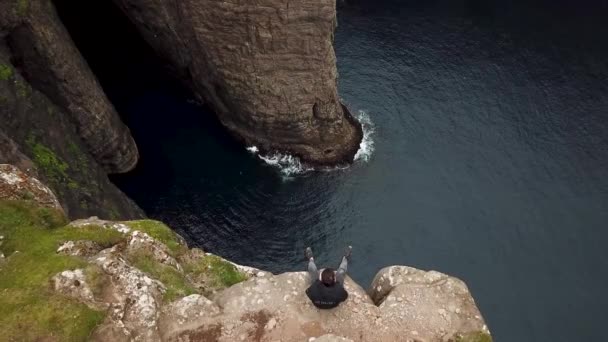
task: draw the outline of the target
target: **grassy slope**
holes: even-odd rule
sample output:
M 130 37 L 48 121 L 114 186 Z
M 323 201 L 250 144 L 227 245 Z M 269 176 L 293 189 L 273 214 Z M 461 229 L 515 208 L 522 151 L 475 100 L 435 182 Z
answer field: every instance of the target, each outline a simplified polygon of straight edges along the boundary
M 55 294 L 50 288 L 49 279 L 55 274 L 64 270 L 82 267 L 86 265 L 84 261 L 74 257 L 58 255 L 54 253 L 63 240 L 88 239 L 108 246 L 123 237 L 117 232 L 92 228 L 78 229 L 62 227 L 65 223 L 61 214 L 50 209 L 40 208 L 21 202 L 10 202 L 2 201 L 0 205 L 0 235 L 4 235 L 4 241 L 0 249 L 9 259 L 0 265 L 0 322 L 1 340 L 37 340 L 43 338 L 59 341 L 81 341 L 86 339 L 90 332 L 103 318 L 106 314 L 92 310 L 85 306 Z
M 65 218 L 58 212 L 51 209 L 41 208 L 27 202 L 0 201 L 0 235 L 5 237 L 0 249 L 8 259 L 0 264 L 0 341 L 34 341 L 38 340 L 53 341 L 86 341 L 92 330 L 105 318 L 105 313 L 92 310 L 85 306 L 55 293 L 50 289 L 50 278 L 59 272 L 70 269 L 83 268 L 95 290 L 95 279 L 99 279 L 101 270 L 80 258 L 56 254 L 56 250 L 64 242 L 70 240 L 92 240 L 107 248 L 124 240 L 125 236 L 117 231 L 99 227 L 73 228 L 65 225 Z M 164 300 L 169 301 L 198 292 L 188 281 L 186 276 L 173 268 L 156 262 L 143 252 L 128 256 L 132 264 L 165 284 L 167 288 Z M 187 273 L 206 276 L 216 288 L 223 288 L 247 279 L 231 264 L 216 256 L 205 256 L 202 260 L 185 263 L 184 268 Z M 187 252 L 173 231 L 161 222 L 149 220 L 123 222 L 132 228 L 146 233 L 165 244 L 175 258 Z

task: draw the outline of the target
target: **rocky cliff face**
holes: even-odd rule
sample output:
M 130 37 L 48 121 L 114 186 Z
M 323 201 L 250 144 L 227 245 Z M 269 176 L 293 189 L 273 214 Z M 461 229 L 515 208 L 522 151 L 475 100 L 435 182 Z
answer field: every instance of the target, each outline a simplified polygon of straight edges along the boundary
M 199 97 L 213 106 L 223 124 L 248 145 L 256 145 L 262 152 L 285 151 L 300 156 L 304 161 L 314 164 L 334 164 L 352 161 L 362 137 L 361 127 L 340 103 L 336 84 L 337 80 L 336 60 L 333 48 L 333 32 L 336 25 L 336 0 L 262 0 L 231 2 L 212 0 L 188 0 L 173 2 L 154 0 L 115 0 L 136 25 L 144 37 L 159 53 L 172 63 L 177 71 L 190 85 Z
M 304 293 L 310 282 L 306 272 L 294 272 L 277 275 L 233 263 L 197 249 L 189 249 L 183 240 L 160 222 L 148 221 L 111 222 L 93 218 L 75 221 L 66 226 L 47 210 L 57 208 L 49 189 L 40 190 L 43 186 L 35 180 L 4 176 L 0 173 L 0 281 L 0 304 L 12 303 L 0 318 L 0 328 L 9 340 L 48 340 L 141 341 L 390 341 L 492 342 L 488 330 L 465 284 L 457 279 L 435 271 L 427 272 L 404 266 L 389 267 L 380 271 L 367 292 L 349 278 L 344 282 L 350 297 L 336 309 L 320 310 L 312 305 Z M 21 199 L 29 185 L 39 190 L 29 202 L 5 200 Z M 65 308 L 49 310 L 22 302 Z M 27 332 L 19 328 L 28 325 Z
M 95 160 L 107 171 L 113 173 L 129 171 L 136 165 L 138 157 L 137 148 L 127 128 L 122 122 L 91 71 L 75 46 L 57 15 L 51 1 L 3 1 L 0 17 L 0 38 L 7 43 L 10 48 L 5 50 L 10 54 L 10 59 L 1 62 L 8 67 L 15 67 L 28 83 L 47 97 L 66 112 L 75 126 L 80 137 Z
M 87 217 L 94 213 L 108 217 L 136 218 L 143 216 L 143 212 L 108 180 L 106 172 L 124 172 L 134 167 L 138 157 L 137 150 L 128 130 L 123 124 L 57 17 L 51 1 L 0 1 L 0 163 L 11 163 L 17 165 L 28 174 L 38 176 L 52 187 L 70 217 Z

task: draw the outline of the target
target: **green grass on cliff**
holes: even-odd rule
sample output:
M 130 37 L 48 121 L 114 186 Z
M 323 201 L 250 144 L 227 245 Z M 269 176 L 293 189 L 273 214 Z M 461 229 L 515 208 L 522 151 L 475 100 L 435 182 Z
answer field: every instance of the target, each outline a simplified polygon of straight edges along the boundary
M 176 257 L 187 250 L 187 247 L 181 244 L 179 239 L 175 232 L 174 232 L 167 226 L 161 222 L 153 220 L 138 220 L 132 221 L 123 222 L 133 229 L 141 231 L 147 234 L 166 245 L 169 249 L 173 257 Z
M 18 15 L 22 16 L 26 15 L 29 9 L 29 0 L 17 0 L 16 3 L 16 8 Z
M 129 255 L 129 260 L 131 264 L 164 284 L 167 290 L 164 295 L 164 300 L 168 302 L 197 292 L 188 282 L 184 275 L 171 266 L 165 265 L 156 261 L 149 255 L 143 252 Z M 175 257 L 186 251 L 187 247 L 181 244 L 176 234 L 167 226 L 161 222 L 153 220 L 138 220 L 122 222 L 132 229 L 146 233 L 155 239 L 167 246 L 171 255 Z
M 454 342 L 493 342 L 492 338 L 489 334 L 479 331 L 478 332 L 466 333 L 468 334 L 460 335 L 458 336 L 453 339 Z
M 9 65 L 0 63 L 0 80 L 5 81 L 10 79 L 13 75 L 13 70 L 11 66 Z
M 56 250 L 65 241 L 88 240 L 96 242 L 106 248 L 125 241 L 126 236 L 115 230 L 92 226 L 78 228 L 67 226 L 63 214 L 55 210 L 40 207 L 33 202 L 23 201 L 0 201 L 0 234 L 3 238 L 0 250 L 7 258 L 0 262 L 0 341 L 86 341 L 95 327 L 104 320 L 106 313 L 90 309 L 86 306 L 54 292 L 51 288 L 50 280 L 54 275 L 63 271 L 83 268 L 94 293 L 101 294 L 109 279 L 99 267 L 89 264 L 81 258 L 57 254 Z M 163 299 L 170 301 L 198 292 L 188 279 L 191 275 L 202 276 L 212 289 L 224 288 L 245 280 L 247 276 L 230 263 L 218 257 L 209 255 L 197 260 L 184 263 L 184 272 L 158 262 L 143 250 L 128 256 L 130 263 L 163 283 L 168 288 Z M 187 248 L 170 228 L 158 221 L 143 220 L 124 222 L 132 228 L 146 233 L 167 245 L 173 255 L 178 257 L 186 252 Z
M 164 295 L 164 300 L 168 302 L 192 294 L 197 293 L 196 289 L 189 284 L 185 276 L 173 267 L 160 263 L 154 260 L 148 255 L 144 253 L 137 253 L 129 256 L 129 260 L 132 265 L 137 268 L 163 283 L 166 287 L 167 290 Z
M 94 327 L 104 319 L 105 313 L 92 310 L 85 306 L 74 301 L 56 294 L 51 290 L 49 281 L 52 276 L 64 270 L 85 267 L 87 263 L 82 259 L 57 254 L 56 250 L 63 241 L 85 239 L 95 241 L 103 245 L 111 245 L 121 240 L 123 236 L 119 232 L 92 227 L 84 228 L 65 227 L 65 219 L 61 213 L 51 209 L 41 208 L 27 202 L 0 201 L 0 235 L 4 236 L 4 241 L 0 248 L 7 258 L 0 266 L 0 339 L 19 341 L 37 341 L 41 340 L 64 341 L 85 341 Z
M 200 261 L 184 264 L 184 268 L 186 272 L 196 275 L 200 275 L 204 274 L 209 280 L 212 287 L 218 289 L 228 287 L 248 279 L 247 275 L 241 272 L 232 264 L 217 256 L 211 255 L 207 255 Z
M 44 174 L 49 180 L 56 184 L 63 182 L 72 182 L 69 178 L 67 171 L 69 167 L 67 163 L 57 156 L 53 151 L 36 140 L 36 138 L 31 134 L 26 141 L 26 143 L 32 154 L 34 163 Z

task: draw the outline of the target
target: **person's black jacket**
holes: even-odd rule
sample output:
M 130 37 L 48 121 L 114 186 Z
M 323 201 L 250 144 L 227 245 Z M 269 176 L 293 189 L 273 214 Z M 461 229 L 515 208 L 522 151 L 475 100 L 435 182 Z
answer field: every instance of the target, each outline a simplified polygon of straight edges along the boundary
M 341 283 L 337 282 L 332 286 L 325 286 L 321 281 L 317 279 L 306 291 L 307 296 L 308 296 L 315 306 L 321 309 L 329 309 L 337 307 L 340 303 L 344 301 L 348 298 L 348 294 Z

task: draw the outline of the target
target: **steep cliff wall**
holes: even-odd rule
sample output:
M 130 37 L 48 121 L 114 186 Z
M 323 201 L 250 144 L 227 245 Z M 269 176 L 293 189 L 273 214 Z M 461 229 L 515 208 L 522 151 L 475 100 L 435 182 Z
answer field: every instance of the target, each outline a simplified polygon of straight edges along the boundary
M 157 52 L 171 62 L 183 79 L 188 81 L 197 95 L 213 106 L 223 124 L 248 145 L 255 145 L 263 151 L 286 151 L 299 156 L 307 162 L 315 164 L 332 164 L 352 161 L 362 137 L 361 127 L 340 104 L 336 85 L 337 79 L 336 60 L 332 45 L 336 18 L 335 0 L 261 0 L 232 2 L 213 0 L 189 0 L 170 2 L 158 0 L 115 0 L 136 25 L 144 37 Z
M 12 63 L 17 66 L 22 76 L 34 87 L 45 94 L 56 104 L 64 109 L 76 126 L 79 135 L 97 162 L 109 172 L 113 173 L 129 171 L 136 165 L 138 157 L 137 148 L 127 128 L 122 122 L 91 71 L 75 46 L 57 15 L 51 1 L 3 1 L 4 10 L 0 17 L 3 22 L 1 37 L 10 45 L 11 59 Z
M 73 218 L 87 216 L 96 213 L 105 217 L 126 218 L 135 218 L 143 216 L 143 212 L 108 180 L 106 172 L 126 171 L 134 166 L 137 160 L 137 150 L 128 130 L 122 123 L 59 21 L 50 1 L 0 1 L 0 163 L 14 163 L 30 174 L 37 175 L 52 187 L 69 216 Z

